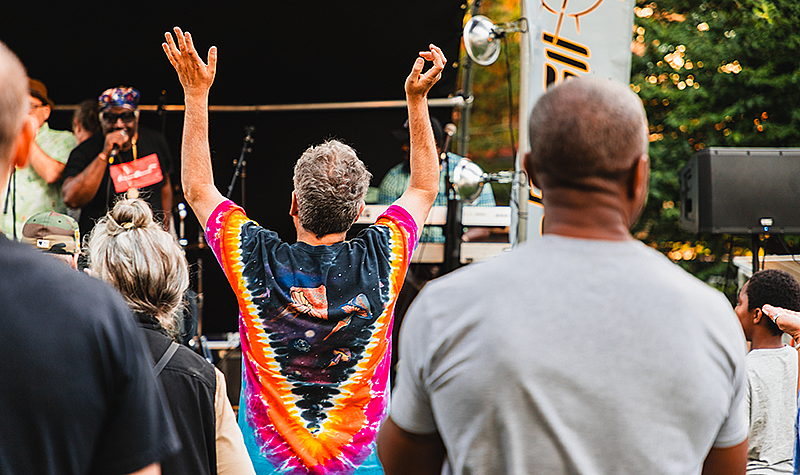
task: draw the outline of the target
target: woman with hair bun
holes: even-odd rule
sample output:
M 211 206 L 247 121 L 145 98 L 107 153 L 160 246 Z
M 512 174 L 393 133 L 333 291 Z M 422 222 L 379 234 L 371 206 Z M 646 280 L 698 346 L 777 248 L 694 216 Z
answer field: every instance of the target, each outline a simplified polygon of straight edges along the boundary
M 224 374 L 189 348 L 177 343 L 181 330 L 179 315 L 183 302 L 183 296 L 189 285 L 188 264 L 176 239 L 154 221 L 150 204 L 140 199 L 120 200 L 95 226 L 89 237 L 88 250 L 92 274 L 117 288 L 134 313 L 151 351 L 157 376 L 163 386 L 182 445 L 181 451 L 161 462 L 162 474 L 250 474 L 254 472 L 227 395 Z

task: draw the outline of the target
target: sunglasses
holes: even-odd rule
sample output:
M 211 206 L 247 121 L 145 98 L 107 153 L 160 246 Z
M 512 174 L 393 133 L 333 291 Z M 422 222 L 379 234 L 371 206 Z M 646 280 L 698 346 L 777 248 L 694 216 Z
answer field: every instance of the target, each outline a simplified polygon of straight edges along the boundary
M 101 112 L 100 117 L 102 121 L 108 124 L 114 124 L 120 119 L 125 123 L 130 123 L 134 122 L 137 116 L 137 111 L 127 111 L 117 114 L 109 112 Z

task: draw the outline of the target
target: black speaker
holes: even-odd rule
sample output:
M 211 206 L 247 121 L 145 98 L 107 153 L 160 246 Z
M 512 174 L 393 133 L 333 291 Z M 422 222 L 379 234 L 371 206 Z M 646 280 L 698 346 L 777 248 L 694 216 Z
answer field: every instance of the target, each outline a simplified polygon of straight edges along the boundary
M 719 234 L 757 234 L 768 231 L 779 233 L 800 233 L 800 148 L 775 149 L 761 148 L 707 148 L 695 153 L 679 173 L 681 212 L 679 224 L 681 229 L 692 232 Z

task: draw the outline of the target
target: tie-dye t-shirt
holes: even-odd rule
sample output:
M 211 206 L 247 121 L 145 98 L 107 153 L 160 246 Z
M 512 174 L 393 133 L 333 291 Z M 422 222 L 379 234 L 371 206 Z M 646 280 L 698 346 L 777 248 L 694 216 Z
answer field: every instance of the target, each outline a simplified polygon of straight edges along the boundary
M 226 199 L 214 210 L 207 223 L 206 236 L 238 298 L 243 362 L 239 423 L 257 473 L 320 474 L 382 473 L 376 451 L 376 435 L 388 406 L 391 338 L 395 302 L 418 238 L 415 222 L 404 208 L 394 205 L 354 239 L 328 246 L 313 246 L 300 242 L 291 245 L 281 241 L 277 234 L 248 219 L 243 209 Z

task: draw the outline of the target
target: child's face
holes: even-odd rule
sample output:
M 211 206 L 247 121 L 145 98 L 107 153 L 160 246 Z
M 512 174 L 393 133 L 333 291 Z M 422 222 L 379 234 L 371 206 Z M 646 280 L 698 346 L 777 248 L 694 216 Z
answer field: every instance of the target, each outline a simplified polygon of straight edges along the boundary
M 747 340 L 751 341 L 752 329 L 754 324 L 753 319 L 753 315 L 749 308 L 749 300 L 746 291 L 747 287 L 747 283 L 745 283 L 739 293 L 737 305 L 735 307 L 735 312 L 741 324 Z

